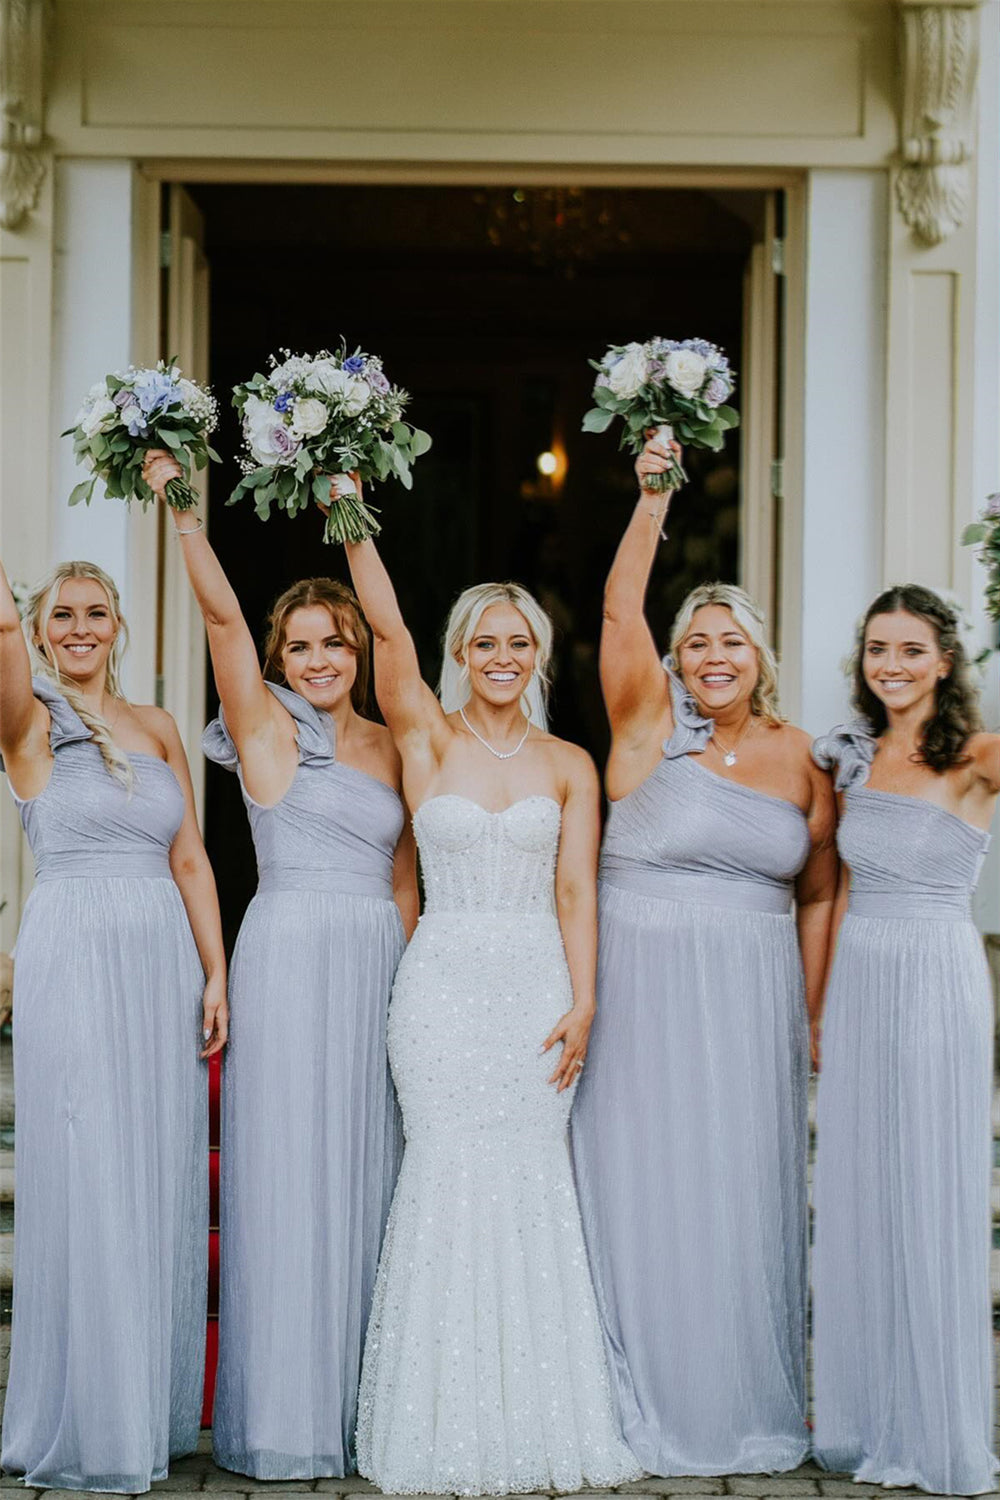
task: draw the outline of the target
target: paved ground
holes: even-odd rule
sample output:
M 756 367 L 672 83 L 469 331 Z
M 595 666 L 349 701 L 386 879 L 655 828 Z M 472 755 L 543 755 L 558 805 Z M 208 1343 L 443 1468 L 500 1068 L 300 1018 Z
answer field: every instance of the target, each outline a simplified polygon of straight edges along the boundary
M 614 1493 L 654 1497 L 683 1496 L 685 1500 L 696 1500 L 700 1496 L 731 1496 L 754 1500 L 795 1500 L 807 1496 L 860 1496 L 913 1497 L 923 1492 L 900 1489 L 889 1491 L 873 1485 L 853 1483 L 848 1476 L 833 1476 L 808 1463 L 791 1473 L 775 1476 L 728 1476 L 724 1478 L 649 1478 L 621 1486 L 616 1491 L 582 1492 L 579 1500 L 596 1500 Z M 260 1482 L 218 1468 L 212 1460 L 210 1432 L 201 1434 L 198 1453 L 175 1462 L 167 1479 L 153 1486 L 153 1493 L 183 1494 L 204 1492 L 214 1500 L 242 1500 L 267 1492 L 274 1496 L 295 1495 L 311 1492 L 342 1497 L 381 1494 L 373 1485 L 361 1478 L 327 1479 L 310 1482 Z M 0 1476 L 0 1490 L 17 1490 L 34 1500 L 93 1500 L 86 1492 L 62 1490 L 25 1490 L 18 1480 Z M 5 1390 L 10 1336 L 9 1325 L 0 1327 L 0 1401 Z

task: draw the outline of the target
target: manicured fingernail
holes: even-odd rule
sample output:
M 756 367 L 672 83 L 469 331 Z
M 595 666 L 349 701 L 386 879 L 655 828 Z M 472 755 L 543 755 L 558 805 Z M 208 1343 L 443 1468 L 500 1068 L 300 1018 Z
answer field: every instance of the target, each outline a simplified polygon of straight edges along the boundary
M 203 1031 L 203 1038 L 206 1042 L 210 1039 L 211 1035 L 211 1030 L 207 1029 Z

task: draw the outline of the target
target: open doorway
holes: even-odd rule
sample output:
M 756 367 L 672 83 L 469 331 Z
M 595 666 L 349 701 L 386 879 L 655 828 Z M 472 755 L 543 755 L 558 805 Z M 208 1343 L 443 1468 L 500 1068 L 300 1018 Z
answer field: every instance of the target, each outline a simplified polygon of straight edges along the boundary
M 209 375 L 224 408 L 218 444 L 228 463 L 212 475 L 211 537 L 257 634 L 274 596 L 296 578 L 323 573 L 346 577 L 343 555 L 322 545 L 320 516 L 257 522 L 248 504 L 224 506 L 238 476 L 239 433 L 225 394 L 281 348 L 307 352 L 345 339 L 383 356 L 389 377 L 412 392 L 411 418 L 433 435 L 434 449 L 417 465 L 413 494 L 385 486 L 381 545 L 429 680 L 436 681 L 441 627 L 454 596 L 470 581 L 514 577 L 536 592 L 558 626 L 552 728 L 604 759 L 608 738 L 596 674 L 603 580 L 636 491 L 630 456 L 617 451 L 617 431 L 598 437 L 579 432 L 594 376 L 587 362 L 613 343 L 636 338 L 702 336 L 724 346 L 741 375 L 740 406 L 746 408 L 752 268 L 774 226 L 780 196 L 763 190 L 644 188 L 202 184 L 187 189 L 201 216 L 203 248 L 210 270 Z M 656 638 L 663 641 L 680 599 L 697 581 L 745 578 L 746 468 L 738 431 L 720 455 L 692 454 L 687 464 L 692 480 L 676 504 L 650 589 L 649 610 Z M 256 881 L 246 822 L 234 779 L 210 766 L 206 783 L 206 840 L 216 868 L 227 873 L 220 887 L 227 937 L 232 939 Z M 558 457 L 554 476 L 539 472 L 540 453 Z M 776 379 L 775 366 L 755 355 L 751 367 Z M 216 708 L 209 676 L 208 710 Z

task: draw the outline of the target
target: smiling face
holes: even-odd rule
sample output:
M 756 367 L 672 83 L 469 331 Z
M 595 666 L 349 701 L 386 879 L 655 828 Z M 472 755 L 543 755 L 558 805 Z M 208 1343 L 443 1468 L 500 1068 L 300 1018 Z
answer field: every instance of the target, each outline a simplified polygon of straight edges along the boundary
M 357 672 L 357 655 L 350 642 L 338 626 L 330 609 L 323 605 L 317 604 L 297 608 L 290 611 L 285 622 L 285 634 L 280 653 L 280 665 L 288 686 L 320 710 L 330 711 L 349 697 Z
M 862 664 L 865 681 L 872 692 L 887 708 L 900 712 L 925 702 L 928 714 L 933 712 L 937 686 L 949 673 L 951 666 L 950 657 L 941 651 L 936 631 L 930 622 L 903 610 L 876 615 L 869 620 L 865 633 Z
M 513 604 L 497 603 L 485 609 L 479 619 L 476 630 L 467 647 L 466 657 L 472 694 L 496 708 L 518 702 L 526 690 L 534 670 L 537 648 L 526 619 Z
M 44 628 L 45 634 L 44 653 L 56 666 L 61 676 L 82 686 L 94 680 L 104 681 L 108 662 L 119 628 L 106 591 L 96 580 L 88 578 L 71 578 L 63 580 Z
M 738 625 L 729 609 L 722 605 L 710 604 L 696 610 L 686 634 L 676 649 L 677 663 L 685 685 L 708 716 L 716 716 L 719 712 L 749 703 L 759 677 L 759 659 L 757 649 Z

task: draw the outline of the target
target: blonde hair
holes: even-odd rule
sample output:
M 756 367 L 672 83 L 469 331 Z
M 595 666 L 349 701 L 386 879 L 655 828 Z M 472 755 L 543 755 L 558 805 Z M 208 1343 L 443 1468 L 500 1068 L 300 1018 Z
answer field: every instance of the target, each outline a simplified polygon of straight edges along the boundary
M 476 634 L 482 616 L 487 609 L 498 604 L 509 604 L 523 615 L 535 644 L 536 654 L 532 675 L 521 701 L 530 721 L 543 730 L 547 728 L 547 700 L 554 629 L 550 618 L 530 593 L 516 582 L 476 584 L 462 592 L 451 609 L 444 632 L 442 666 L 438 695 L 445 713 L 455 712 L 468 701 L 471 691 L 467 658 L 468 648 Z
M 133 784 L 133 770 L 127 756 L 113 741 L 109 723 L 88 706 L 76 686 L 62 677 L 55 659 L 49 655 L 48 624 L 64 582 L 77 579 L 96 582 L 105 592 L 116 633 L 106 664 L 104 690 L 115 699 L 126 701 L 121 685 L 121 662 L 128 643 L 128 629 L 121 611 L 120 598 L 116 585 L 109 575 L 96 564 L 80 560 L 61 563 L 30 592 L 24 610 L 24 629 L 33 671 L 54 684 L 89 730 L 110 775 L 129 790 Z
M 364 717 L 368 715 L 371 674 L 372 646 L 371 632 L 356 595 L 345 583 L 325 577 L 298 580 L 275 600 L 268 617 L 264 653 L 264 678 L 281 684 L 286 681 L 281 658 L 287 636 L 288 618 L 297 609 L 318 606 L 325 607 L 331 615 L 334 627 L 355 655 L 357 672 L 349 694 L 356 712 Z
M 671 662 L 679 673 L 678 649 L 691 630 L 694 615 L 701 608 L 714 605 L 728 610 L 739 628 L 758 652 L 758 676 L 751 698 L 751 712 L 774 726 L 785 722 L 779 708 L 777 664 L 774 654 L 767 641 L 764 616 L 758 605 L 738 586 L 721 582 L 712 582 L 698 586 L 686 596 L 673 623 L 670 639 Z

